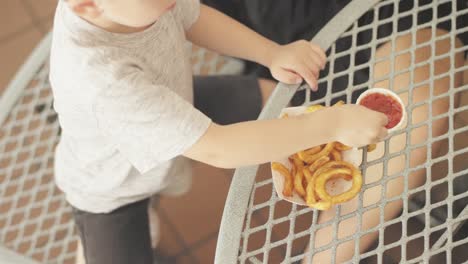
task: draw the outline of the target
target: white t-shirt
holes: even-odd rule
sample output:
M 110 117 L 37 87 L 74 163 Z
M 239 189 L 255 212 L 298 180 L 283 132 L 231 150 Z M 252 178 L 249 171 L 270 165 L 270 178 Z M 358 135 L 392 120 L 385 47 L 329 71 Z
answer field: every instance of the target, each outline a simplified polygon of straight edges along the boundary
M 211 120 L 193 107 L 192 75 L 189 50 L 186 45 L 185 32 L 199 17 L 199 0 L 179 0 L 175 8 L 163 14 L 157 22 L 144 31 L 130 34 L 118 34 L 105 31 L 83 20 L 73 13 L 66 3 L 59 1 L 54 23 L 51 57 L 50 79 L 54 96 L 54 107 L 58 114 L 62 135 L 56 150 L 55 165 L 55 175 L 57 184 L 64 192 L 68 201 L 77 208 L 94 213 L 105 213 L 132 202 L 146 198 L 168 186 L 173 178 L 182 154 L 200 138 L 211 124 Z

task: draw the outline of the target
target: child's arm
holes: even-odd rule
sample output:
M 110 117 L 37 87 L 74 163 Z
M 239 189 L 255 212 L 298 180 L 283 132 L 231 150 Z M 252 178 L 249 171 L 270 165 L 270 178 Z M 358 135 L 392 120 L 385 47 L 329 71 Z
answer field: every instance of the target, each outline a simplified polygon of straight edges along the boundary
M 361 146 L 376 142 L 384 137 L 387 131 L 384 127 L 388 121 L 385 115 L 358 105 L 347 105 L 327 108 L 311 113 L 289 118 L 246 122 L 224 126 L 216 124 L 168 87 L 154 83 L 152 77 L 137 66 L 127 63 L 116 63 L 107 79 L 116 77 L 112 84 L 99 91 L 92 107 L 96 122 L 103 136 L 112 142 L 122 155 L 142 174 L 179 155 L 183 155 L 208 164 L 220 167 L 231 168 L 268 162 L 314 146 L 333 141 L 338 141 L 350 146 Z
M 217 167 L 230 168 L 263 163 L 278 159 L 307 148 L 333 141 L 338 141 L 351 146 L 362 146 L 380 141 L 387 135 L 387 131 L 384 127 L 387 122 L 386 116 L 382 114 L 357 105 L 345 105 L 345 106 L 329 108 L 312 113 L 285 119 L 269 120 L 246 122 L 224 126 L 217 125 L 213 123 L 202 138 L 184 153 L 185 156 Z
M 286 119 L 245 122 L 226 126 L 221 126 L 213 123 L 202 137 L 190 148 L 184 154 L 185 156 L 217 167 L 230 168 L 263 163 L 280 158 L 310 147 L 333 141 L 338 141 L 351 146 L 361 146 L 377 142 L 386 136 L 387 131 L 384 127 L 387 121 L 386 116 L 357 105 L 348 105 L 340 107 L 328 108 L 314 113 Z M 200 17 L 187 32 L 187 37 L 196 44 L 224 54 L 257 62 L 269 67 L 274 77 L 285 83 L 294 83 L 302 81 L 301 75 L 312 88 L 316 87 L 319 70 L 324 67 L 326 60 L 324 52 L 317 46 L 304 41 L 299 41 L 285 46 L 281 46 L 261 36 L 234 20 L 211 8 L 202 5 Z
M 323 68 L 326 62 L 326 57 L 324 52 L 316 45 L 311 44 L 305 41 L 298 41 L 291 44 L 282 46 L 265 38 L 243 25 L 223 14 L 207 6 L 202 5 L 199 18 L 191 27 L 187 33 L 188 39 L 197 45 L 202 46 L 220 53 L 256 62 L 270 68 L 273 77 L 282 82 L 291 84 L 301 82 L 303 77 L 310 86 L 315 89 L 317 86 L 317 79 L 319 74 L 319 70 Z

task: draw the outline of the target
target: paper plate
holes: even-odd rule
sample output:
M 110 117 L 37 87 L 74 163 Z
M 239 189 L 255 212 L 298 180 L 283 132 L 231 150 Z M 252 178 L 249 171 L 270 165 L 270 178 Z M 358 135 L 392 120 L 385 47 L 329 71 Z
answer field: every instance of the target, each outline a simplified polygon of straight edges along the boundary
M 299 196 L 296 192 L 293 192 L 293 196 L 289 197 L 284 196 L 282 192 L 283 190 L 285 180 L 283 176 L 275 170 L 271 169 L 273 181 L 274 186 L 277 193 L 278 197 L 287 201 L 297 204 L 307 206 L 307 205 L 303 198 Z M 348 181 L 341 179 L 337 179 L 328 181 L 326 187 L 328 193 L 333 196 L 344 192 L 350 188 L 352 184 L 352 181 Z M 362 150 L 355 148 L 347 151 L 342 151 L 343 160 L 348 162 L 352 164 L 357 167 L 361 166 L 362 160 Z M 284 114 L 288 114 L 290 116 L 299 115 L 305 113 L 307 107 L 302 106 L 296 107 L 284 108 L 280 115 L 281 118 Z M 291 165 L 287 156 L 283 158 L 273 162 L 278 162 L 286 166 L 290 171 Z

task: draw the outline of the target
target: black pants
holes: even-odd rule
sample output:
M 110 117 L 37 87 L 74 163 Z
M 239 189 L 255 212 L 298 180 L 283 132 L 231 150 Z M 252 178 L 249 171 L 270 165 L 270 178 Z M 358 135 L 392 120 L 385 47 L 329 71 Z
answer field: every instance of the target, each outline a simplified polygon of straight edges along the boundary
M 148 208 L 149 198 L 145 200 L 130 204 L 117 209 L 110 213 L 101 214 L 90 213 L 73 208 L 73 215 L 83 246 L 85 258 L 87 264 L 136 263 L 152 263 L 153 259 L 149 232 L 148 213 Z
M 149 198 L 145 200 L 126 205 L 108 213 L 97 214 L 87 212 L 74 208 L 73 214 L 83 246 L 86 264 L 148 264 L 153 263 L 148 217 L 148 208 Z M 261 109 L 261 94 L 256 77 L 234 76 L 222 76 L 218 77 L 198 77 L 194 79 L 194 101 L 195 107 L 207 115 L 215 122 L 219 124 L 227 124 L 256 119 Z

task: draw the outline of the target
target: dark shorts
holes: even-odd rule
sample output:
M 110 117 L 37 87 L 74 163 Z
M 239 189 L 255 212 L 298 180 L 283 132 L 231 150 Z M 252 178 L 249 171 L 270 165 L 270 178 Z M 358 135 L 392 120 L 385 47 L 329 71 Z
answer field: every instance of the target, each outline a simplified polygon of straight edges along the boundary
M 148 207 L 149 199 L 123 206 L 109 213 L 97 214 L 83 211 L 73 208 L 73 216 L 84 248 L 86 264 L 126 264 L 135 263 L 142 264 L 153 263 L 153 253 L 151 245 L 148 221 Z M 258 82 L 255 77 L 243 76 L 221 76 L 217 77 L 194 77 L 194 105 L 218 124 L 228 124 L 256 119 L 261 111 L 262 99 Z
M 134 263 L 149 264 L 153 263 L 153 253 L 151 248 L 151 244 L 148 217 L 148 209 L 149 199 L 123 206 L 109 213 L 97 214 L 83 211 L 73 208 L 73 216 L 84 250 L 86 264 L 127 264 Z

